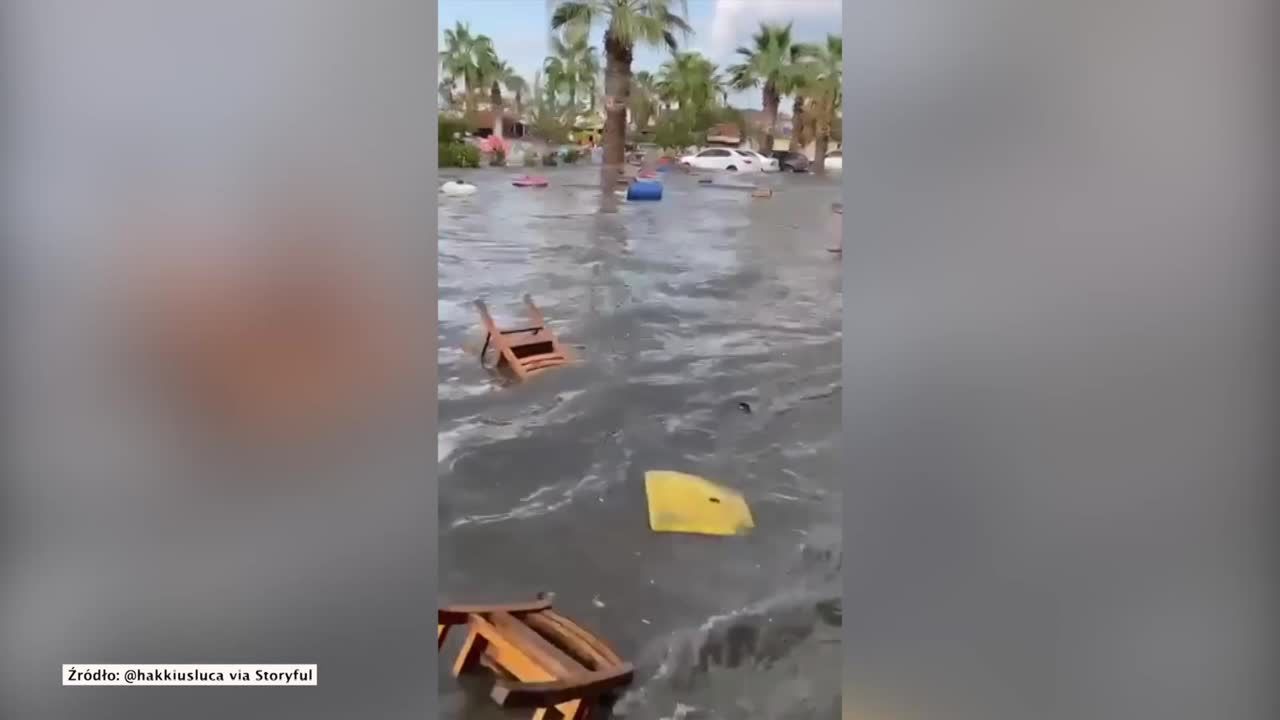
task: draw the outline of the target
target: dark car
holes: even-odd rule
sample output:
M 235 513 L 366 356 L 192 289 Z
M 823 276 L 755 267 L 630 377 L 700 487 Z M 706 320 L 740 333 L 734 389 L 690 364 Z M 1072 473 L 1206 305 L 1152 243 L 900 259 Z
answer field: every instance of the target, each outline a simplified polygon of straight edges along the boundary
M 789 171 L 801 173 L 808 172 L 810 165 L 809 159 L 801 153 L 784 151 L 776 151 L 771 154 L 771 157 L 778 160 L 780 171 Z

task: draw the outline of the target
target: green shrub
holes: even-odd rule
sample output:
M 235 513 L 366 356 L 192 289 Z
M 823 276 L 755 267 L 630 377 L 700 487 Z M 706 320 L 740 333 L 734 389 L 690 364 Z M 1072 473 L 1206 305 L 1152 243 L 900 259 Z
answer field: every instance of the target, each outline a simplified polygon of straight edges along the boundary
M 693 124 L 688 118 L 669 116 L 660 120 L 655 128 L 654 139 L 655 144 L 664 149 L 682 148 L 699 143 L 693 128 Z
M 462 141 L 461 140 L 467 129 L 466 123 L 459 119 L 450 118 L 443 116 L 439 116 L 438 121 L 438 142 L 442 145 L 445 143 Z
M 526 167 L 536 167 L 539 161 L 539 155 L 535 152 L 530 151 L 525 153 L 523 161 L 523 165 Z
M 506 165 L 506 153 L 501 147 L 494 149 L 489 165 L 496 167 Z
M 461 142 L 447 142 L 439 145 L 439 167 L 480 168 L 480 153 L 477 147 L 470 144 Z
M 575 148 L 569 148 L 564 151 L 563 156 L 564 162 L 567 164 L 571 164 L 577 162 L 581 156 L 581 152 Z
M 553 167 L 557 166 L 556 154 L 553 152 L 549 152 L 542 156 L 541 162 L 542 166 Z

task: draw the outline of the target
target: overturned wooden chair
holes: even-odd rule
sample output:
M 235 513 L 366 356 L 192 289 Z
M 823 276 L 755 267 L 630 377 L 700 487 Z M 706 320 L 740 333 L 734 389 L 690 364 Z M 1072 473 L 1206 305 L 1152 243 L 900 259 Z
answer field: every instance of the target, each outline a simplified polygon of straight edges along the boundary
M 533 720 L 548 720 L 553 709 L 568 720 L 584 720 L 603 700 L 631 682 L 634 672 L 632 665 L 622 661 L 606 643 L 553 610 L 549 600 L 541 598 L 529 603 L 502 605 L 442 607 L 438 612 L 438 649 L 442 649 L 450 627 L 466 625 L 467 634 L 452 671 L 455 678 L 482 664 L 498 677 L 490 697 L 501 707 L 534 709 Z
M 483 300 L 476 300 L 475 304 L 480 314 L 486 333 L 485 343 L 479 355 L 483 366 L 486 353 L 491 345 L 499 355 L 493 368 L 505 368 L 521 380 L 547 369 L 567 364 L 572 361 L 572 355 L 559 341 L 547 325 L 542 313 L 533 302 L 531 297 L 526 294 L 523 299 L 528 310 L 530 326 L 503 330 L 496 325 Z

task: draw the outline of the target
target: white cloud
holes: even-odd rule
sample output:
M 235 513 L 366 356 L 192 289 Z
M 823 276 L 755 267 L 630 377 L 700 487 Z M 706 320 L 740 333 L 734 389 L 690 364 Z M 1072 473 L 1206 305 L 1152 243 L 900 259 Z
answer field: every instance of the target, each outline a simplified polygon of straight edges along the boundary
M 711 23 L 710 56 L 719 61 L 726 61 L 736 48 L 745 43 L 761 22 L 768 21 L 778 22 L 795 21 L 797 32 L 803 27 L 821 28 L 838 33 L 841 15 L 841 0 L 716 0 Z

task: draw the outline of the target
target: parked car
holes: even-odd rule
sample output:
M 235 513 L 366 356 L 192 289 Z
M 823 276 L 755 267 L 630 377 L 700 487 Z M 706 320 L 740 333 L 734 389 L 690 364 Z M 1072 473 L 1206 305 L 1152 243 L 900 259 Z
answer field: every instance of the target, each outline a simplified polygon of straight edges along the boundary
M 709 170 L 721 170 L 733 172 L 760 172 L 761 168 L 759 162 L 745 151 L 728 148 L 708 148 L 694 154 L 681 157 L 680 162 L 693 168 Z
M 824 167 L 829 170 L 842 170 L 842 150 L 835 150 L 826 153 L 824 161 Z
M 765 156 L 758 152 L 751 150 L 739 150 L 738 152 L 748 155 L 758 163 L 762 172 L 777 172 L 780 170 L 779 161 L 773 158 Z
M 807 156 L 801 153 L 785 151 L 775 151 L 771 156 L 778 162 L 780 170 L 801 173 L 808 172 L 811 163 Z

